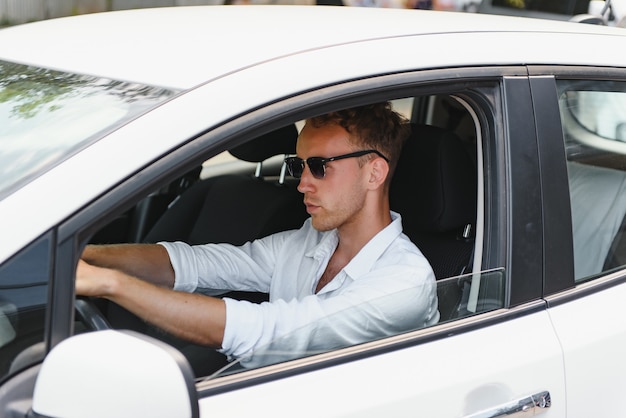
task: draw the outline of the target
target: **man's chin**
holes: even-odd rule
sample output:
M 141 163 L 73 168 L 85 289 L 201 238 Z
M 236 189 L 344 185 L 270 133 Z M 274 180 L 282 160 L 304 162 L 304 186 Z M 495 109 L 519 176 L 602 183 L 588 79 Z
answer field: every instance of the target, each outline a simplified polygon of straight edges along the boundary
M 319 216 L 313 216 L 312 214 L 311 219 L 311 223 L 314 229 L 315 229 L 320 232 L 326 232 L 334 229 L 338 226 L 333 223 L 326 221 Z

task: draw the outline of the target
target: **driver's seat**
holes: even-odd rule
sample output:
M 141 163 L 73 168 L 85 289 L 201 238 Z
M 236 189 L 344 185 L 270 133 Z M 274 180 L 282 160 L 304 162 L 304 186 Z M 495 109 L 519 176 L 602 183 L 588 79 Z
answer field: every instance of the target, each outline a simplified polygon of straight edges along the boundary
M 450 131 L 430 125 L 422 125 L 412 124 L 412 131 L 403 148 L 390 188 L 390 204 L 392 209 L 402 215 L 404 232 L 418 247 L 430 262 L 437 279 L 441 279 L 462 274 L 471 257 L 473 249 L 473 228 L 476 221 L 477 189 L 477 172 L 474 160 L 457 135 Z
M 284 230 L 299 228 L 307 217 L 301 194 L 296 189 L 298 183 L 280 178 L 265 179 L 258 171 L 255 175 L 241 174 L 227 174 L 198 181 L 181 195 L 162 216 L 144 238 L 144 242 L 152 243 L 160 241 L 182 241 L 192 245 L 208 243 L 228 243 L 237 245 Z M 298 132 L 295 125 L 289 125 L 257 138 L 231 150 L 230 153 L 241 160 L 261 164 L 269 158 L 278 155 L 294 154 Z

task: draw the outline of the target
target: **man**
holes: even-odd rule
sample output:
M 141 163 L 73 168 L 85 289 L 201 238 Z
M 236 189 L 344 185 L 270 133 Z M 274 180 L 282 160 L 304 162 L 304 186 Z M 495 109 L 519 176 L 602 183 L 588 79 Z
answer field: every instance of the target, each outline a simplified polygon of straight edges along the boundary
M 408 124 L 387 102 L 333 113 L 307 120 L 297 140 L 297 157 L 286 158 L 287 170 L 300 181 L 298 187 L 310 217 L 299 230 L 281 232 L 237 247 L 227 244 L 188 245 L 180 242 L 149 245 L 87 246 L 77 271 L 77 294 L 108 298 L 165 331 L 186 340 L 216 348 L 233 359 L 256 353 L 257 360 L 263 350 L 282 353 L 284 358 L 351 345 L 434 324 L 439 320 L 434 274 L 426 259 L 402 232 L 400 216 L 390 211 L 388 198 L 391 176 L 408 133 Z M 210 297 L 193 292 L 201 288 L 270 292 L 270 302 L 261 304 Z

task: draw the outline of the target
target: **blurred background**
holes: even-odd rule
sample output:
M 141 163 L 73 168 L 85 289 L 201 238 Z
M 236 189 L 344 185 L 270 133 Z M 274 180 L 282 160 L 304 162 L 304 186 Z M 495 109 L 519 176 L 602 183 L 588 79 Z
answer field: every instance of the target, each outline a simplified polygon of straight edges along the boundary
M 625 27 L 626 0 L 551 0 L 0 0 L 0 27 L 40 20 L 88 13 L 141 8 L 228 4 L 274 4 L 321 5 L 405 8 L 424 9 L 527 16 L 560 20 L 573 20 Z

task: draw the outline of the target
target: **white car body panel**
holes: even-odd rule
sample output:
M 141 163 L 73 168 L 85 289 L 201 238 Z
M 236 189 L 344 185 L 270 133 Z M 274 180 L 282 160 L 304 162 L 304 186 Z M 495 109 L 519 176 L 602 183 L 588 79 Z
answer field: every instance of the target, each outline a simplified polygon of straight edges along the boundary
M 292 6 L 253 7 L 243 10 L 232 10 L 228 7 L 172 8 L 105 13 L 37 22 L 38 37 L 29 24 L 0 32 L 0 58 L 57 69 L 161 86 L 185 89 L 262 62 L 305 51 L 376 39 L 435 33 L 453 33 L 457 41 L 463 41 L 470 32 L 483 32 L 488 34 L 490 48 L 473 48 L 475 53 L 484 53 L 492 61 L 502 53 L 516 56 L 515 62 L 520 62 L 519 51 L 504 47 L 497 33 L 518 31 L 544 33 L 551 32 L 578 33 L 620 33 L 607 28 L 546 21 L 476 15 L 470 16 L 458 13 L 432 13 L 427 11 L 379 10 L 375 11 L 362 8 L 315 7 L 306 9 L 306 20 L 299 19 Z M 571 50 L 543 47 L 550 52 L 548 63 L 557 63 L 572 56 Z M 176 25 L 176 37 L 188 39 L 186 43 L 172 43 L 173 34 L 168 30 L 174 21 L 184 21 L 186 25 Z M 469 52 L 459 47 L 448 50 L 450 56 Z M 445 59 L 442 48 L 437 50 L 434 60 Z M 425 40 L 414 55 L 422 57 L 421 47 L 428 46 Z M 319 22 L 323 22 L 328 31 L 318 31 Z M 542 43 L 532 43 L 525 47 L 537 49 Z M 360 67 L 359 62 L 353 60 L 350 67 Z M 473 64 L 473 53 L 465 65 Z M 268 25 L 267 21 L 280 22 L 280 25 Z M 74 33 L 84 33 L 85 37 L 75 37 Z M 370 61 L 377 61 L 369 50 Z M 395 55 L 404 55 L 394 48 Z M 114 18 L 115 28 L 109 27 Z M 228 32 L 228 40 L 222 37 Z
M 489 327 L 425 344 L 324 369 L 200 399 L 201 416 L 237 417 L 250 416 L 261 411 L 270 411 L 273 417 L 291 417 L 295 414 L 304 417 L 414 417 L 444 418 L 456 417 L 491 409 L 505 403 L 546 390 L 550 390 L 552 405 L 542 417 L 566 417 L 564 373 L 560 346 L 546 312 L 541 312 Z M 445 359 L 445 364 L 431 359 Z M 503 339 L 504 332 L 509 338 Z
M 626 335 L 623 302 L 626 298 L 626 283 L 607 289 L 549 309 L 549 314 L 556 330 L 564 352 L 564 362 L 566 369 L 567 404 L 568 417 L 581 418 L 596 416 L 626 416 L 626 404 L 623 400 L 623 395 L 626 384 L 626 361 L 624 361 L 624 347 L 626 347 Z M 593 281 L 592 283 L 580 285 L 573 292 L 581 291 L 588 287 L 602 285 Z M 588 353 L 595 353 L 592 359 Z

